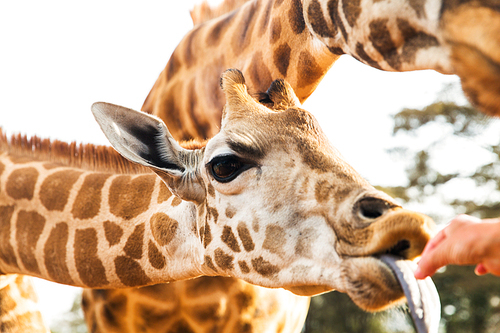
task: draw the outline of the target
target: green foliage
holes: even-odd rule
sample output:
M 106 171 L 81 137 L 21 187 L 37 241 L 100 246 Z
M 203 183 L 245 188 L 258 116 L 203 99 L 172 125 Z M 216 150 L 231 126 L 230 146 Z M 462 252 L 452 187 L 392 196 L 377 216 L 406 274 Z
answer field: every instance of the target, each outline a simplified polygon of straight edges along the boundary
M 440 152 L 438 148 L 446 141 L 466 137 L 473 140 L 481 136 L 488 128 L 492 120 L 470 106 L 459 106 L 452 102 L 436 102 L 420 110 L 416 109 L 405 109 L 395 115 L 393 132 L 417 137 L 415 141 L 422 139 L 421 131 L 427 127 L 433 126 L 432 133 L 436 134 L 434 140 L 417 150 L 412 151 L 407 147 L 394 147 L 388 151 L 411 161 L 407 170 L 408 185 L 382 189 L 405 202 L 422 201 L 430 195 L 438 193 L 444 186 L 452 181 L 463 180 L 470 180 L 474 181 L 478 189 L 482 189 L 495 197 L 500 191 L 500 144 L 478 146 L 477 150 L 487 150 L 490 154 L 490 161 L 483 165 L 477 165 L 475 172 L 465 171 L 449 173 L 441 173 L 432 162 Z M 480 201 L 472 194 L 467 198 L 451 198 L 442 203 L 454 208 L 457 213 L 464 213 L 473 214 L 483 218 L 500 216 L 500 204 L 497 199 Z
M 444 102 L 440 101 L 432 104 L 420 110 L 416 109 L 404 109 L 394 116 L 394 120 L 395 124 L 393 128 L 393 134 L 403 131 L 408 132 L 414 132 L 418 129 L 427 124 L 433 122 L 442 124 L 446 124 L 452 127 L 454 135 L 463 135 L 467 136 L 476 135 L 478 130 L 478 125 L 485 125 L 488 121 L 488 117 L 479 112 L 471 106 L 460 106 L 452 102 Z
M 473 267 L 467 266 L 448 266 L 444 272 L 436 274 L 433 278 L 439 293 L 442 305 L 442 316 L 445 324 L 446 332 L 461 333 L 467 333 L 471 332 L 482 333 L 489 333 L 498 332 L 499 328 L 498 323 L 500 319 L 500 278 L 490 275 L 479 277 L 474 274 Z
M 305 327 L 305 333 L 409 333 L 415 332 L 410 322 L 411 321 L 405 307 L 401 307 L 378 313 L 368 313 L 362 310 L 354 304 L 346 294 L 335 292 L 331 292 L 312 298 L 310 307 Z

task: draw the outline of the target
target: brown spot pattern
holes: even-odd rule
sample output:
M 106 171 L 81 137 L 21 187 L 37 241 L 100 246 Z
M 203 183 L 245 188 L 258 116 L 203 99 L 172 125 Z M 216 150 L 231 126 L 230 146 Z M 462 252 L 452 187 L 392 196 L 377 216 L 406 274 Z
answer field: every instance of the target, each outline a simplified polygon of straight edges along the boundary
M 0 323 L 0 328 L 2 328 L 2 332 L 14 332 L 14 330 L 10 331 L 4 331 L 2 325 L 6 318 L 4 318 L 4 314 L 8 313 L 13 310 L 17 307 L 17 303 L 11 294 L 13 289 L 11 285 L 8 285 L 1 289 L 0 290 L 0 308 L 2 312 L 2 323 Z
M 182 200 L 176 196 L 175 196 L 172 201 L 171 204 L 172 207 L 175 207 L 181 204 L 182 202 Z
M 166 310 L 156 307 L 153 305 L 147 305 L 143 303 L 136 303 L 133 309 L 134 317 L 134 332 L 167 332 L 164 327 L 169 327 L 168 332 L 171 332 L 171 318 L 175 316 L 175 309 L 171 310 Z
M 134 259 L 140 259 L 142 256 L 142 250 L 144 235 L 145 227 L 145 223 L 140 223 L 142 224 L 137 225 L 132 233 L 127 240 L 123 250 L 130 257 Z
M 265 277 L 269 277 L 274 275 L 278 273 L 279 272 L 279 268 L 278 267 L 263 259 L 263 257 L 259 257 L 251 260 L 253 268 L 254 268 L 256 272 Z
M 439 46 L 439 42 L 435 37 L 420 31 L 416 31 L 410 24 L 407 20 L 397 19 L 398 27 L 402 35 L 405 42 L 403 46 L 401 57 L 401 61 L 409 63 L 413 63 L 415 59 L 416 54 L 418 50 L 427 48 L 435 46 Z
M 153 241 L 149 240 L 148 247 L 148 258 L 150 263 L 153 267 L 157 269 L 161 269 L 165 267 L 166 262 L 165 258 L 161 253 L 156 246 Z
M 342 182 L 337 183 L 340 185 L 333 185 L 327 181 L 318 181 L 315 187 L 315 196 L 316 200 L 320 203 L 330 200 L 334 197 L 336 202 L 342 201 L 351 192 L 351 188 L 349 186 L 345 186 Z
M 41 185 L 39 196 L 42 203 L 48 210 L 59 211 L 63 211 L 67 203 L 70 193 L 71 188 L 83 172 L 72 170 L 63 170 L 54 173 L 46 178 Z
M 66 260 L 66 250 L 69 234 L 67 223 L 62 222 L 55 225 L 51 231 L 44 248 L 44 258 L 45 266 L 50 277 L 54 280 L 60 283 L 70 284 L 70 285 L 74 283 L 69 273 Z
M 273 1 L 268 1 L 267 7 L 264 9 L 264 13 L 262 19 L 261 18 L 260 35 L 266 34 L 265 33 L 267 30 L 269 23 L 271 15 L 272 10 L 271 10 L 273 5 Z
M 112 246 L 119 243 L 121 238 L 123 234 L 123 231 L 121 227 L 115 223 L 114 223 L 110 221 L 106 221 L 102 224 L 104 225 L 105 237 L 109 244 L 109 246 Z
M 369 56 L 366 52 L 363 45 L 362 44 L 358 42 L 356 46 L 356 52 L 360 59 L 362 60 L 372 67 L 379 69 L 381 69 L 381 68 L 378 63 Z
M 318 0 L 313 0 L 308 8 L 308 16 L 311 26 L 315 33 L 322 37 L 335 37 L 336 31 L 332 32 L 329 28 L 324 16 L 321 6 Z
M 251 64 L 248 70 L 249 77 L 256 87 L 264 86 L 268 87 L 272 81 L 272 77 L 270 72 L 267 66 L 263 60 L 262 52 L 258 51 L 253 55 Z
M 209 219 L 213 218 L 215 224 L 217 224 L 218 220 L 218 213 L 216 209 L 211 207 L 207 205 L 207 218 Z
M 222 249 L 218 248 L 214 251 L 214 258 L 215 262 L 221 269 L 226 270 L 232 270 L 234 267 L 233 263 L 234 257 L 225 253 Z
M 92 228 L 86 228 L 88 229 L 76 230 L 75 235 L 74 248 L 75 264 L 80 277 L 83 283 L 89 287 L 101 287 L 106 285 L 109 283 L 106 277 L 105 270 L 103 265 L 97 254 L 98 239 L 96 230 Z
M 118 256 L 115 260 L 115 265 L 116 273 L 122 283 L 126 286 L 132 287 L 136 286 L 140 286 L 150 284 L 151 280 L 146 274 L 139 264 L 134 259 L 124 256 Z
M 229 204 L 226 209 L 225 212 L 226 217 L 230 218 L 230 219 L 237 213 L 237 209 Z
M 244 249 L 248 252 L 254 250 L 255 246 L 252 239 L 250 232 L 244 222 L 240 222 L 237 227 L 237 231 L 240 239 L 241 239 Z
M 16 200 L 21 199 L 26 199 L 31 200 L 33 197 L 35 187 L 39 173 L 35 168 L 30 167 L 14 170 L 9 176 L 6 183 L 6 191 L 9 196 Z
M 171 218 L 166 214 L 161 212 L 153 215 L 150 220 L 150 225 L 152 234 L 156 241 L 160 246 L 166 246 L 175 238 L 179 223 L 175 220 Z
M 172 325 L 173 326 L 169 329 L 169 333 L 195 333 L 193 329 L 191 327 L 188 322 L 187 323 L 184 319 L 180 319 Z
M 208 184 L 207 188 L 208 192 L 208 193 L 211 197 L 215 197 L 215 189 L 212 184 Z
M 199 298 L 199 297 L 212 295 L 216 292 L 220 292 L 227 293 L 231 290 L 232 286 L 236 283 L 234 279 L 225 277 L 204 277 L 199 279 L 195 279 L 189 280 L 188 285 L 189 286 L 186 290 L 186 296 L 190 298 Z
M 204 263 L 206 266 L 214 271 L 217 271 L 216 267 L 214 265 L 211 257 L 206 255 L 204 258 Z
M 254 231 L 254 232 L 258 233 L 260 228 L 259 225 L 259 219 L 256 217 L 254 217 L 252 224 L 252 228 Z
M 351 0 L 347 1 L 342 1 L 342 3 L 344 14 L 349 25 L 352 27 L 354 26 L 357 20 L 360 15 L 362 10 L 360 4 L 361 0 Z
M 166 185 L 162 182 L 160 182 L 160 187 L 158 196 L 157 201 L 159 204 L 164 202 L 168 200 L 172 195 L 172 194 Z
M 280 39 L 281 33 L 282 28 L 280 19 L 281 18 L 277 17 L 272 20 L 270 30 L 270 43 L 273 44 L 277 42 Z
M 221 320 L 220 310 L 220 306 L 218 303 L 208 304 L 198 305 L 191 308 L 188 315 L 192 317 L 197 321 L 201 323 L 205 323 L 211 321 L 217 320 Z
M 199 31 L 199 27 L 195 28 L 188 33 L 184 39 L 184 47 L 185 49 L 184 54 L 185 62 L 188 68 L 194 65 L 196 61 L 196 57 L 193 53 L 193 41 L 196 37 Z
M 247 274 L 250 272 L 250 268 L 248 266 L 245 261 L 238 261 L 238 264 L 242 273 Z
M 238 23 L 234 32 L 233 31 L 232 46 L 233 52 L 237 55 L 241 53 L 250 43 L 252 34 L 252 30 L 255 23 L 254 16 L 255 11 L 256 13 L 256 2 L 254 2 L 250 5 L 245 7 L 241 15 L 241 19 Z
M 338 9 L 338 0 L 332 0 L 328 2 L 328 9 L 329 15 L 333 24 L 340 30 L 344 39 L 347 44 L 348 40 L 348 35 L 346 30 L 340 17 Z
M 266 236 L 262 246 L 263 248 L 268 250 L 273 253 L 278 253 L 282 251 L 282 247 L 286 242 L 286 234 L 285 230 L 281 227 L 273 225 L 268 225 L 265 232 Z
M 166 79 L 169 80 L 175 75 L 177 71 L 181 68 L 182 64 L 179 60 L 178 57 L 177 52 L 174 51 L 171 56 L 166 66 Z
M 233 11 L 232 13 L 227 16 L 223 18 L 218 20 L 213 26 L 207 37 L 207 46 L 212 47 L 214 47 L 218 45 L 221 39 L 221 38 L 227 30 L 228 25 L 230 25 L 231 21 L 234 19 L 236 11 Z
M 290 8 L 288 12 L 288 16 L 289 22 L 293 32 L 296 34 L 299 34 L 303 32 L 306 26 L 305 23 L 303 15 L 303 10 L 302 1 L 300 0 L 293 0 L 290 4 Z
M 279 71 L 282 76 L 286 77 L 289 64 L 290 60 L 291 50 L 290 46 L 286 43 L 285 43 L 276 48 L 276 49 L 273 55 L 273 62 L 276 67 Z
M 222 234 L 221 239 L 229 248 L 235 252 L 239 252 L 241 251 L 236 238 L 230 226 L 224 226 Z
M 210 226 L 207 222 L 204 227 L 201 228 L 204 230 L 200 231 L 200 234 L 203 234 L 203 243 L 205 249 L 210 243 L 212 239 L 211 231 Z
M 0 206 L 0 259 L 9 265 L 13 265 L 17 266 L 17 260 L 15 255 L 14 250 L 10 242 L 11 224 L 11 219 L 13 215 L 14 210 L 14 206 Z
M 156 179 L 156 175 L 143 175 L 132 179 L 132 177 L 127 175 L 123 175 L 115 178 L 112 182 L 110 189 L 109 203 L 111 213 L 117 216 L 128 220 L 134 218 L 148 209 L 150 202 Z
M 19 256 L 26 269 L 34 273 L 40 273 L 39 267 L 35 256 L 36 246 L 45 225 L 46 220 L 43 216 L 34 211 L 25 211 L 23 210 L 18 213 L 16 225 L 16 237 Z
M 299 56 L 299 60 L 297 65 L 297 69 L 299 80 L 298 87 L 303 88 L 308 86 L 316 82 L 325 74 L 325 70 L 320 67 L 317 63 L 313 56 L 307 51 L 302 51 Z
M 396 47 L 391 37 L 390 31 L 387 27 L 388 19 L 380 19 L 372 21 L 369 25 L 370 31 L 369 39 L 372 43 L 373 47 L 381 54 L 390 66 L 396 69 L 400 68 L 400 63 L 398 58 L 397 51 Z
M 237 325 L 238 325 L 238 327 L 237 331 L 243 333 L 251 333 L 253 332 L 253 328 L 251 324 L 252 323 L 242 321 L 240 320 Z
M 53 163 L 44 163 L 43 166 L 46 170 L 50 170 L 58 167 L 61 167 L 61 165 Z
M 110 176 L 110 174 L 95 173 L 97 174 L 90 174 L 86 176 L 73 204 L 72 213 L 75 218 L 84 219 L 94 218 L 99 212 L 101 200 L 101 191 L 106 181 Z
M 425 7 L 426 0 L 409 0 L 409 2 L 410 6 L 414 9 L 416 13 L 418 18 L 426 18 Z
M 194 127 L 202 138 L 207 138 L 209 135 L 210 127 L 210 123 L 204 118 L 199 117 L 198 114 L 203 112 L 202 110 L 198 110 L 199 108 L 198 103 L 199 99 L 197 96 L 196 81 L 197 83 L 196 77 L 194 77 L 189 84 L 187 90 L 187 94 L 188 94 L 187 98 L 189 102 L 189 118 L 192 122 Z

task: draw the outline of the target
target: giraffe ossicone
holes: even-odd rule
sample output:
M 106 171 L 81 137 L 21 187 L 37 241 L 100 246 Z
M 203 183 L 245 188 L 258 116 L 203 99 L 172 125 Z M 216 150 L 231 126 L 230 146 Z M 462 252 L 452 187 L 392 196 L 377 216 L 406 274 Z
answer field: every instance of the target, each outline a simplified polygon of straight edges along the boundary
M 371 186 L 347 164 L 329 142 L 312 115 L 300 107 L 290 86 L 285 81 L 277 81 L 267 92 L 272 102 L 283 107 L 279 110 L 272 110 L 260 104 L 248 94 L 243 75 L 238 70 L 228 70 L 222 76 L 221 83 L 227 102 L 222 118 L 221 130 L 200 149 L 186 150 L 173 139 L 164 123 L 154 116 L 106 103 L 95 103 L 92 108 L 95 118 L 115 149 L 127 159 L 152 169 L 165 183 L 173 193 L 185 202 L 185 208 L 192 217 L 190 231 L 199 241 L 174 254 L 183 256 L 193 269 L 185 277 L 205 275 L 237 277 L 253 284 L 273 288 L 282 287 L 300 295 L 313 295 L 335 289 L 347 293 L 362 308 L 372 310 L 384 308 L 402 299 L 403 294 L 391 270 L 375 256 L 392 251 L 407 259 L 412 259 L 420 254 L 433 231 L 433 221 L 424 215 L 404 210 L 389 197 Z M 167 231 L 160 223 L 155 225 L 159 246 L 165 245 Z M 171 228 L 172 218 L 159 211 L 163 216 L 159 221 L 167 221 Z

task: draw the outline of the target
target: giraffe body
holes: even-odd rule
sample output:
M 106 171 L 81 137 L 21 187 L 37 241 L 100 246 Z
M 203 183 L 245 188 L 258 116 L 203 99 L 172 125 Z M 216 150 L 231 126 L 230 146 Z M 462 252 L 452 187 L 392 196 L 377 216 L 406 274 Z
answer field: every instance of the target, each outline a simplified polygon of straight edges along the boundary
M 267 92 L 275 110 L 257 103 L 246 91 L 243 77 L 236 71 L 228 71 L 223 78 L 223 87 L 228 101 L 221 132 L 205 145 L 186 149 L 178 145 L 158 119 L 136 111 L 101 103 L 93 107 L 96 118 L 112 143 L 125 157 L 154 171 L 158 177 L 141 167 L 131 166 L 106 149 L 89 146 L 81 148 L 54 143 L 46 147 L 39 141 L 23 142 L 16 148 L 3 147 L 0 181 L 3 216 L 0 268 L 1 272 L 29 274 L 62 283 L 97 288 L 135 287 L 186 279 L 201 276 L 231 276 L 266 287 L 282 287 L 300 295 L 312 295 L 334 289 L 349 293 L 353 300 L 366 309 L 382 308 L 400 300 L 403 295 L 390 270 L 372 255 L 389 251 L 404 239 L 407 245 L 399 254 L 410 259 L 419 254 L 431 234 L 432 222 L 424 216 L 402 210 L 389 198 L 366 183 L 332 148 L 310 114 L 300 109 L 293 91 L 282 81 L 275 82 Z M 90 168 L 87 164 L 96 156 L 104 156 L 107 160 L 105 167 L 96 165 Z M 365 281 L 360 293 L 359 280 Z
M 445 74 L 458 74 L 468 98 L 483 111 L 492 115 L 500 115 L 500 33 L 500 4 L 498 0 L 478 0 L 474 1 L 438 0 L 417 1 L 411 0 L 383 1 L 377 0 L 251 0 L 225 15 L 203 22 L 198 22 L 179 44 L 151 91 L 143 106 L 144 110 L 176 125 L 172 130 L 173 136 L 178 139 L 209 138 L 218 133 L 224 97 L 217 88 L 217 74 L 228 68 L 239 68 L 247 76 L 250 93 L 257 95 L 265 91 L 274 79 L 283 78 L 289 82 L 301 102 L 308 98 L 340 54 L 348 54 L 370 66 L 389 71 L 402 71 L 433 69 Z M 194 17 L 201 21 L 204 17 L 196 11 Z
M 275 289 L 270 294 L 266 288 L 257 287 L 241 280 L 227 277 L 204 277 L 185 281 L 130 289 L 104 289 L 98 290 L 84 289 L 82 307 L 90 330 L 97 332 L 186 332 L 300 332 L 306 317 L 310 298 L 297 296 L 282 289 Z

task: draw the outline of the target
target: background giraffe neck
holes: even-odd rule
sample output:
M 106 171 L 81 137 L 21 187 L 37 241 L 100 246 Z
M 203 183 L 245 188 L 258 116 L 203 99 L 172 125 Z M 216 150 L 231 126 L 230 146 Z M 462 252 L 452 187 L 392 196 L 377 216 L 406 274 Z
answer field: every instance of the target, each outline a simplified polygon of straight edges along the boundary
M 220 73 L 229 68 L 239 68 L 246 78 L 250 93 L 257 95 L 265 92 L 274 79 L 283 78 L 289 81 L 301 103 L 310 95 L 339 55 L 335 54 L 311 34 L 304 21 L 302 2 L 298 0 L 255 0 L 246 2 L 243 6 L 218 18 L 198 24 L 185 37 L 173 53 L 166 67 L 160 75 L 143 106 L 143 110 L 158 116 L 170 124 L 171 132 L 176 139 L 188 140 L 192 138 L 205 139 L 217 134 L 220 124 L 221 112 L 226 100 L 219 87 Z
M 172 195 L 156 175 L 152 173 L 131 174 L 103 171 L 92 171 L 88 168 L 64 165 L 53 160 L 64 160 L 62 152 L 69 150 L 84 160 L 88 158 L 84 149 L 58 142 L 43 144 L 36 149 L 30 144 L 43 142 L 37 139 L 29 140 L 20 138 L 6 149 L 7 144 L 3 136 L 0 147 L 0 272 L 26 274 L 65 284 L 87 287 L 107 287 L 139 286 L 199 276 L 198 258 L 193 258 L 188 253 L 196 255 L 201 244 L 196 231 L 196 222 L 193 218 L 195 208 L 193 204 L 183 201 Z M 94 154 L 105 148 L 86 146 L 86 150 Z M 134 166 L 127 166 L 123 160 L 120 169 L 134 170 Z M 110 161 L 120 156 L 106 156 Z M 112 168 L 108 162 L 104 169 Z M 61 151 L 56 152 L 54 147 L 59 147 Z M 46 159 L 51 154 L 53 159 Z
M 0 275 L 0 332 L 5 333 L 25 332 L 28 333 L 49 333 L 50 331 L 44 322 L 38 309 L 37 302 L 37 298 L 33 288 L 30 277 L 12 274 Z

